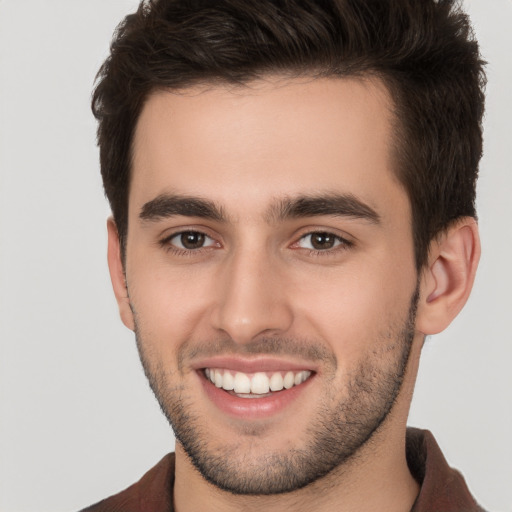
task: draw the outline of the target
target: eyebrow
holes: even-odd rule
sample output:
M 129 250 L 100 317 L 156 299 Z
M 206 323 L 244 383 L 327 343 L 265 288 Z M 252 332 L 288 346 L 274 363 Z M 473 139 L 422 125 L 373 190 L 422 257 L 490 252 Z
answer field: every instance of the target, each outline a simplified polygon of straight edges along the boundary
M 347 217 L 365 220 L 375 224 L 380 224 L 380 216 L 373 208 L 352 194 L 330 194 L 304 195 L 293 198 L 285 198 L 276 200 L 269 208 L 265 216 L 267 221 L 271 223 L 293 218 L 300 218 L 326 216 Z M 177 194 L 162 194 L 145 203 L 140 211 L 139 218 L 144 221 L 156 221 L 176 216 L 195 217 L 222 222 L 228 222 L 222 207 L 210 200 L 193 196 L 185 196 Z
M 225 222 L 226 218 L 221 207 L 217 205 L 212 201 L 206 199 L 190 196 L 186 196 L 171 194 L 162 194 L 144 204 L 139 214 L 139 218 L 146 221 L 156 221 L 175 216 L 197 217 L 216 221 Z
M 347 217 L 369 221 L 374 224 L 380 224 L 380 215 L 370 206 L 352 194 L 335 194 L 331 193 L 311 196 L 306 195 L 295 198 L 289 198 L 281 199 L 269 209 L 269 221 L 277 221 L 288 218 L 300 218 L 320 216 L 324 216 Z

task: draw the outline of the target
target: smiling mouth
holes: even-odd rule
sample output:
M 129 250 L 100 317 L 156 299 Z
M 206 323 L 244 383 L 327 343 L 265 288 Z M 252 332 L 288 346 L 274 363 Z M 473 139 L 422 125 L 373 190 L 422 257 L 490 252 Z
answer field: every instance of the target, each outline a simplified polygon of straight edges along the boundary
M 207 368 L 203 370 L 206 378 L 219 389 L 222 389 L 234 396 L 241 398 L 264 398 L 278 392 L 290 389 L 301 384 L 310 379 L 313 373 L 308 370 L 281 372 L 257 372 L 252 374 L 240 372 L 234 372 L 225 369 Z

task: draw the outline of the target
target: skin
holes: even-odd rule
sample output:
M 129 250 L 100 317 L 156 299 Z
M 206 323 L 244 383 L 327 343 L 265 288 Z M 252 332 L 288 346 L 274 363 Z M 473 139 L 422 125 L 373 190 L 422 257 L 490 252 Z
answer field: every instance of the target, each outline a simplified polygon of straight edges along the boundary
M 428 265 L 419 273 L 415 267 L 409 199 L 393 173 L 391 100 L 380 82 L 346 79 L 288 80 L 274 78 L 241 88 L 216 87 L 151 94 L 141 114 L 134 139 L 126 261 L 123 269 L 114 222 L 109 220 L 109 265 L 122 319 L 129 328 L 136 331 L 141 355 L 154 389 L 172 417 L 172 406 L 180 398 L 205 441 L 203 448 L 214 454 L 227 453 L 238 471 L 262 471 L 265 457 L 304 448 L 322 412 L 318 401 L 334 411 L 337 404 L 351 404 L 348 390 L 366 363 L 375 375 L 386 375 L 395 370 L 407 344 L 411 347 L 407 368 L 393 406 L 369 441 L 356 447 L 354 456 L 301 490 L 269 496 L 235 496 L 204 480 L 178 441 L 176 447 L 175 507 L 178 512 L 197 510 L 332 510 L 410 510 L 419 489 L 405 461 L 405 427 L 424 336 L 444 329 L 463 306 L 469 294 L 479 256 L 478 232 L 473 219 L 462 219 L 432 242 Z M 266 356 L 313 368 L 314 376 L 295 401 L 264 418 L 233 417 L 218 408 L 205 393 L 197 369 L 201 358 L 216 352 L 251 359 Z M 330 197 L 334 194 L 354 197 L 378 216 L 377 222 L 364 216 L 324 214 L 293 218 L 276 216 L 276 203 L 304 196 Z M 206 218 L 195 215 L 165 215 L 141 219 L 145 206 L 163 195 L 195 196 L 219 205 L 225 219 Z M 179 247 L 183 230 L 205 233 L 205 246 L 193 251 Z M 312 252 L 310 233 L 331 233 L 337 238 L 334 247 Z M 419 297 L 410 340 L 405 340 L 402 331 L 410 315 L 412 298 L 418 286 Z M 306 349 L 294 352 L 294 346 L 309 344 L 328 356 L 314 363 Z M 272 353 L 268 339 L 282 340 L 281 354 Z M 367 384 L 379 390 L 378 381 L 368 380 Z

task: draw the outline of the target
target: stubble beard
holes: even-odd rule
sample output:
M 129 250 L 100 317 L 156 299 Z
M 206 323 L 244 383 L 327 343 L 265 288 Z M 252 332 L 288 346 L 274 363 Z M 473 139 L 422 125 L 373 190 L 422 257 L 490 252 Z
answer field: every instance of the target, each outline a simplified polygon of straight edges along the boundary
M 305 440 L 300 447 L 254 455 L 251 449 L 251 437 L 256 444 L 262 430 L 257 427 L 246 427 L 232 444 L 213 448 L 208 425 L 208 418 L 200 417 L 200 411 L 194 410 L 192 398 L 186 394 L 186 389 L 181 385 L 170 385 L 168 371 L 159 363 L 152 364 L 145 349 L 147 345 L 142 338 L 140 330 L 136 329 L 137 344 L 142 364 L 150 385 L 179 442 L 193 464 L 204 478 L 217 487 L 236 495 L 271 495 L 291 492 L 311 484 L 356 458 L 361 449 L 372 437 L 389 415 L 398 396 L 403 382 L 413 340 L 418 294 L 418 288 L 411 299 L 408 313 L 400 325 L 392 326 L 376 340 L 374 346 L 378 347 L 371 356 L 364 358 L 346 384 L 331 383 L 318 398 L 315 418 L 305 430 Z M 261 353 L 272 354 L 272 347 L 279 346 L 283 352 L 283 343 L 276 343 L 277 339 L 259 341 L 258 347 L 267 346 L 268 350 Z M 381 360 L 389 357 L 389 353 L 394 354 L 394 360 L 383 366 Z M 323 347 L 316 351 L 322 353 Z

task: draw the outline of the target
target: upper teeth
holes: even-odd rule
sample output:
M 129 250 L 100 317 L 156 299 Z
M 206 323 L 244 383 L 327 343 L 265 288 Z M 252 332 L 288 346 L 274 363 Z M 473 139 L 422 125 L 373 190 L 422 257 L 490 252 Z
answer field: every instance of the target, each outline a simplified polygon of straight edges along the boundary
M 284 389 L 289 389 L 294 386 L 302 383 L 310 377 L 312 371 L 301 371 L 295 372 L 289 371 L 285 373 L 277 372 L 270 374 L 262 372 L 251 374 L 239 372 L 232 374 L 229 370 L 208 368 L 204 370 L 206 377 L 217 387 L 229 391 L 233 391 L 238 394 L 266 394 L 270 391 L 280 391 Z

